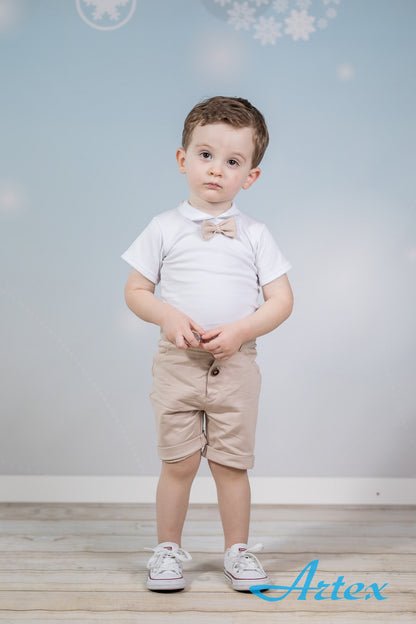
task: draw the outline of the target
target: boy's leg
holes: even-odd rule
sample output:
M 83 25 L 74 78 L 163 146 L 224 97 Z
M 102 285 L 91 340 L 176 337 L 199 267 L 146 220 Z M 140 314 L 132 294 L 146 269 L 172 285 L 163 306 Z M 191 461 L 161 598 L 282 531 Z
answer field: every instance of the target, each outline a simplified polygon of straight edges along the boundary
M 218 503 L 223 527 L 225 544 L 225 549 L 230 548 L 233 544 L 240 543 L 247 543 L 249 531 L 250 513 L 251 493 L 247 470 L 234 468 L 217 463 L 211 460 L 208 460 L 209 465 L 217 487 Z
M 235 590 L 246 591 L 252 586 L 270 584 L 270 580 L 258 560 L 253 553 L 262 549 L 263 545 L 259 544 L 249 549 L 247 546 L 249 529 L 250 509 L 251 494 L 247 471 L 243 469 L 232 468 L 209 460 L 209 464 L 217 486 L 218 500 L 224 533 L 225 544 L 224 567 L 224 574 Z
M 195 453 L 186 459 L 170 463 L 162 461 L 162 467 L 157 489 L 156 500 L 156 505 L 158 540 L 159 543 L 166 542 L 174 542 L 180 546 L 183 527 L 188 507 L 191 486 L 198 469 L 201 459 L 201 454 L 199 450 Z
M 158 534 L 158 545 L 154 548 L 146 549 L 155 551 L 147 565 L 148 570 L 147 587 L 152 590 L 179 590 L 184 588 L 186 583 L 182 571 L 182 563 L 191 559 L 190 554 L 180 548 L 182 531 L 188 507 L 190 489 L 201 460 L 200 450 L 185 459 L 172 463 L 163 461 L 156 496 L 157 526 Z

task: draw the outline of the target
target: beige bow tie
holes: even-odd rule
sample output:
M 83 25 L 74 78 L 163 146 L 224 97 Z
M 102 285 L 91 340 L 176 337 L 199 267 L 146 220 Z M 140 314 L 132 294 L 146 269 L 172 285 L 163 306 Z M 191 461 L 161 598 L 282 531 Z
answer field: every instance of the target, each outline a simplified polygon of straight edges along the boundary
M 213 237 L 217 233 L 221 233 L 233 239 L 236 235 L 237 231 L 235 218 L 231 217 L 225 220 L 224 220 L 217 224 L 206 220 L 202 222 L 201 229 L 201 233 L 204 240 L 208 240 Z

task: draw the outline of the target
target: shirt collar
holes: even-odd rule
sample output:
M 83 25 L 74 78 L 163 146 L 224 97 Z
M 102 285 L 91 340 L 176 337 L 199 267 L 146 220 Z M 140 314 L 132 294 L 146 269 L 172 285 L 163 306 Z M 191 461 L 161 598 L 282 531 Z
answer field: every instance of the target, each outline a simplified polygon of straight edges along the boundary
M 183 201 L 177 208 L 182 216 L 193 221 L 199 221 L 215 219 L 221 219 L 226 218 L 237 215 L 241 211 L 239 211 L 233 202 L 231 206 L 228 210 L 221 214 L 214 217 L 212 215 L 205 213 L 198 209 L 190 205 L 188 201 Z

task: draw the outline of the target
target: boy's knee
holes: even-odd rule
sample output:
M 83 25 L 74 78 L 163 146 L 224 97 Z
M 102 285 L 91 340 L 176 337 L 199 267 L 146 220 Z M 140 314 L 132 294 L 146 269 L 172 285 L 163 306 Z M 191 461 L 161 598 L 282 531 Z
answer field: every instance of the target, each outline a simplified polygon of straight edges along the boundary
M 208 463 L 211 471 L 214 477 L 217 475 L 223 475 L 232 478 L 240 478 L 247 474 L 247 469 L 242 469 L 230 466 L 224 464 L 220 464 L 212 460 L 208 459 Z
M 173 476 L 178 478 L 182 478 L 193 477 L 196 473 L 198 469 L 201 459 L 201 455 L 200 451 L 192 455 L 174 462 L 162 460 L 163 469 L 168 472 Z

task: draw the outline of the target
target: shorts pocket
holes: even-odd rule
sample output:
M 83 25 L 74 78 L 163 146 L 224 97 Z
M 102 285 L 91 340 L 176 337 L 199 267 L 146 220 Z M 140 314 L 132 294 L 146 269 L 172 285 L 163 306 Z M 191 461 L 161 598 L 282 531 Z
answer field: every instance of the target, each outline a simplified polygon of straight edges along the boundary
M 256 356 L 257 354 L 257 348 L 256 341 L 252 340 L 245 343 L 243 343 L 239 349 L 240 352 L 251 354 Z

